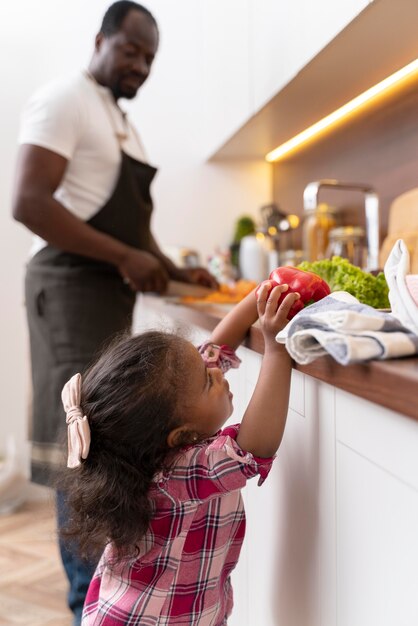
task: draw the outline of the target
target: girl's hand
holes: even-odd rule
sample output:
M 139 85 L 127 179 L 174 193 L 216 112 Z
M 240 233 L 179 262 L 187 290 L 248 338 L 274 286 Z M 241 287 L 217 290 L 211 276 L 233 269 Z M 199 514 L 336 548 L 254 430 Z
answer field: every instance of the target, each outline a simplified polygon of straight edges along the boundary
M 277 304 L 282 294 L 288 290 L 288 284 L 279 285 L 273 288 L 269 294 L 272 285 L 267 280 L 261 287 L 257 295 L 257 307 L 261 329 L 264 337 L 265 345 L 266 350 L 270 346 L 279 346 L 275 340 L 277 333 L 285 327 L 288 322 L 289 311 L 293 305 L 300 297 L 298 293 L 290 293 L 286 295 L 280 305 Z

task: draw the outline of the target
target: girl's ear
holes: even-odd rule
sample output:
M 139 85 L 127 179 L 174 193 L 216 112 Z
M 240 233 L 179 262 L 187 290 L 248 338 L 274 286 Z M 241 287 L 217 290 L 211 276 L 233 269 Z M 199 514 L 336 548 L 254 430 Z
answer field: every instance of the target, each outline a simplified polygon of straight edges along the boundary
M 191 431 L 187 425 L 182 425 L 174 429 L 168 434 L 167 441 L 168 446 L 172 448 L 193 443 L 195 443 L 198 439 L 197 434 Z

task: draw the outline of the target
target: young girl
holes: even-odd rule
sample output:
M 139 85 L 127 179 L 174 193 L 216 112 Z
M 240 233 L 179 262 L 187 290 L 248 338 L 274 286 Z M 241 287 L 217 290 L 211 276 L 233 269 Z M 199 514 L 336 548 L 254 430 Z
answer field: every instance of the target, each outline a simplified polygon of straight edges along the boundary
M 62 389 L 69 433 L 69 468 L 65 487 L 72 513 L 66 536 L 76 536 L 85 553 L 105 549 L 89 588 L 83 612 L 83 626 L 161 626 L 165 625 L 224 626 L 232 608 L 231 572 L 237 563 L 245 530 L 245 517 L 240 491 L 248 479 L 258 475 L 260 485 L 269 473 L 275 453 L 281 442 L 287 415 L 292 362 L 283 346 L 275 342 L 275 336 L 287 323 L 287 315 L 299 294 L 288 294 L 278 309 L 278 299 L 288 286 L 276 286 L 268 296 L 268 285 L 264 285 L 256 298 L 253 292 L 232 310 L 216 328 L 209 343 L 197 350 L 191 343 L 175 335 L 153 331 L 121 340 L 103 354 L 82 381 L 78 373 Z M 232 394 L 222 372 L 239 362 L 234 351 L 258 316 L 266 347 L 259 379 L 241 424 L 220 430 L 232 412 Z

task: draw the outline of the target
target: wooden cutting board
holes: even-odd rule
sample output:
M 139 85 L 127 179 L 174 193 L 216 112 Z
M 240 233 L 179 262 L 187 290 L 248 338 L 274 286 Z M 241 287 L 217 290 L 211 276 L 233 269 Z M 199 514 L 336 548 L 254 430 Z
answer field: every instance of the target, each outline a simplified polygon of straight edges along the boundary
M 392 203 L 389 210 L 388 235 L 401 232 L 418 231 L 418 187 L 406 192 L 397 197 Z
M 206 287 L 194 284 L 180 282 L 171 280 L 173 281 L 169 281 L 167 290 L 164 295 L 166 296 L 173 297 L 192 296 L 197 298 L 201 298 L 213 292 L 214 290 Z
M 407 247 L 410 254 L 410 271 L 413 275 L 418 273 L 418 188 L 414 188 L 398 196 L 392 203 L 389 210 L 388 233 L 381 246 L 379 258 L 379 265 L 382 269 L 392 248 L 398 239 L 403 239 Z

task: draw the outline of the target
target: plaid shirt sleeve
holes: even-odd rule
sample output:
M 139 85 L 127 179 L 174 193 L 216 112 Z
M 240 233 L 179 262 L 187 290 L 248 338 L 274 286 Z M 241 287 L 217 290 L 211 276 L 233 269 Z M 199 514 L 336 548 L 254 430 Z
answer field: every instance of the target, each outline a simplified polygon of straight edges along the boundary
M 200 502 L 241 489 L 249 478 L 259 475 L 259 486 L 263 483 L 269 472 L 275 457 L 265 458 L 259 458 L 241 449 L 236 442 L 236 438 L 239 431 L 239 425 L 224 428 L 215 439 L 186 449 L 180 455 L 172 470 L 165 476 L 158 480 L 159 488 L 169 496 L 180 502 Z

